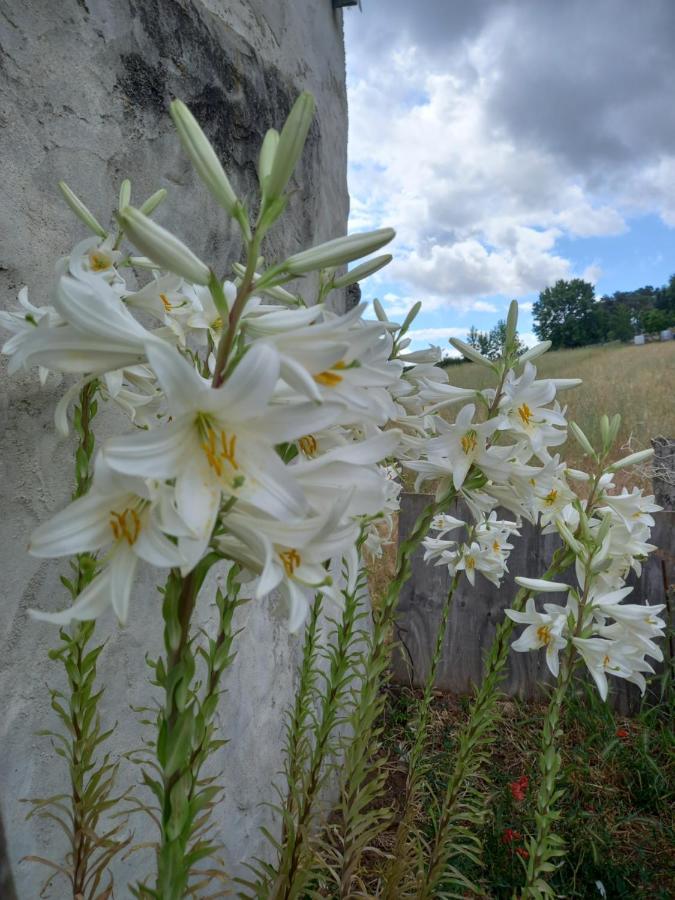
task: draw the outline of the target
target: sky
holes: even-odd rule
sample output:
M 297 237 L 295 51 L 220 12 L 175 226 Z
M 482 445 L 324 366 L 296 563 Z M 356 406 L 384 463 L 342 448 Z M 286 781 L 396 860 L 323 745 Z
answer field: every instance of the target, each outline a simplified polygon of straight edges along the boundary
M 349 109 L 350 232 L 391 225 L 397 230 L 391 265 L 362 284 L 364 300 L 378 296 L 391 318 L 400 319 L 417 299 L 423 303 L 412 334 L 416 349 L 431 342 L 447 349 L 449 336 L 464 337 L 471 324 L 486 331 L 504 317 L 511 298 L 520 303 L 519 331 L 527 343 L 534 343 L 531 308 L 540 291 L 560 278 L 582 277 L 595 283 L 597 295 L 665 283 L 675 268 L 675 1 L 659 0 L 362 0 L 362 11 L 348 7 L 344 13 Z

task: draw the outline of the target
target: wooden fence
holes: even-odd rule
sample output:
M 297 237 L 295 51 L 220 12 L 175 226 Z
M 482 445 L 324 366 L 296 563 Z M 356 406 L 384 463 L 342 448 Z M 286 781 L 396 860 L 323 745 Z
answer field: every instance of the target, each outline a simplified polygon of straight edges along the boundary
M 478 575 L 475 590 L 463 578 L 455 595 L 436 681 L 436 688 L 459 694 L 469 694 L 482 677 L 483 658 L 490 648 L 497 624 L 504 619 L 503 610 L 511 605 L 517 587 L 509 576 L 498 589 Z M 424 683 L 428 673 L 442 606 L 450 585 L 447 567 L 425 564 L 421 548 L 412 559 L 412 576 L 402 592 L 397 613 L 397 635 L 399 642 L 393 661 L 393 678 L 398 683 L 418 686 Z M 640 577 L 631 576 L 629 583 L 636 587 L 628 602 L 665 603 L 672 624 L 673 588 L 675 584 L 675 508 L 672 474 L 675 470 L 675 441 L 658 439 L 653 442 L 656 450 L 654 484 L 656 500 L 665 509 L 654 516 L 656 523 L 652 533 L 652 542 L 658 548 L 645 563 Z M 540 576 L 548 567 L 553 552 L 561 544 L 557 535 L 542 535 L 538 529 L 524 521 L 520 538 L 513 538 L 514 547 L 509 559 L 510 575 Z M 505 693 L 527 699 L 541 695 L 542 685 L 552 681 L 542 652 L 519 653 L 512 650 L 502 687 Z M 399 523 L 399 538 L 404 539 L 429 499 L 425 494 L 403 494 Z M 636 711 L 640 697 L 638 688 L 624 681 L 612 678 L 612 702 L 619 712 L 630 714 Z M 666 659 L 673 657 L 672 637 L 669 646 L 663 648 Z M 463 510 L 456 506 L 450 512 L 461 517 Z M 514 518 L 511 514 L 504 512 L 504 518 Z

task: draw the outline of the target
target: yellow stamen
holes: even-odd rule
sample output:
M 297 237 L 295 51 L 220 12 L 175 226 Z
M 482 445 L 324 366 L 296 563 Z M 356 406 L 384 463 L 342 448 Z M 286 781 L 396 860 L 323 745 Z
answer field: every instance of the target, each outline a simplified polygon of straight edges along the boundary
M 471 556 L 468 556 L 465 561 L 465 565 L 468 570 L 473 570 L 475 567 L 475 558 Z
M 111 510 L 110 525 L 114 536 L 116 540 L 121 540 L 123 537 L 131 547 L 136 541 L 141 529 L 141 524 L 139 516 L 135 509 L 131 508 L 126 508 L 120 513 Z
M 223 322 L 222 317 L 218 316 L 212 321 L 211 325 L 212 329 L 217 331 L 221 330 L 223 326 Z
M 475 450 L 477 446 L 477 435 L 476 431 L 472 429 L 464 434 L 461 439 L 461 444 L 463 451 L 466 455 Z
M 94 249 L 88 252 L 89 265 L 92 270 L 98 272 L 108 270 L 112 265 L 112 259 L 108 254 L 100 250 Z
M 555 503 L 558 494 L 557 490 L 553 489 L 543 498 L 546 506 L 553 506 Z
M 167 312 L 171 311 L 173 307 L 166 294 L 161 292 L 159 295 L 164 307 Z
M 236 445 L 237 437 L 234 433 L 228 438 L 227 432 L 221 429 L 218 433 L 209 425 L 205 425 L 205 439 L 201 444 L 209 465 L 215 472 L 218 477 L 222 477 L 224 469 L 223 465 L 225 461 L 233 470 L 238 470 L 239 466 L 236 459 Z
M 327 387 L 334 387 L 342 381 L 343 377 L 335 372 L 335 370 L 342 370 L 346 368 L 346 364 L 342 361 L 339 361 L 333 365 L 330 370 L 326 370 L 315 375 L 313 377 L 316 382 Z
M 316 439 L 311 435 L 302 436 L 298 441 L 298 445 L 305 456 L 312 457 L 316 454 L 318 447 Z
M 548 646 L 551 643 L 550 626 L 546 625 L 543 625 L 538 628 L 536 633 L 538 638 L 544 646 Z
M 492 545 L 494 553 L 499 553 L 501 549 L 499 542 L 495 540 Z
M 533 417 L 533 413 L 527 404 L 523 403 L 517 410 L 520 417 L 524 425 L 528 426 L 530 422 Z
M 279 552 L 279 556 L 283 564 L 287 577 L 292 577 L 296 568 L 301 564 L 301 557 L 296 549 L 290 549 L 290 550 Z

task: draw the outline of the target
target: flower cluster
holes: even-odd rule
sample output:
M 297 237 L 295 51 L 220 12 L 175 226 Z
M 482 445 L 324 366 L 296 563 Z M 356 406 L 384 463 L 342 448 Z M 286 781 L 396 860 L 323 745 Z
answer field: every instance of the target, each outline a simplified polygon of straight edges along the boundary
M 406 354 L 408 320 L 401 326 L 364 319 L 365 303 L 340 316 L 324 302 L 329 290 L 364 277 L 390 261 L 388 255 L 371 259 L 340 279 L 335 268 L 380 248 L 394 236 L 391 228 L 332 241 L 267 267 L 259 254 L 261 238 L 284 206 L 280 202 L 308 126 L 306 95 L 297 102 L 281 135 L 264 144 L 260 159 L 261 203 L 258 219 L 251 225 L 199 126 L 179 102 L 171 109 L 183 144 L 213 195 L 240 224 L 248 250 L 247 266 L 234 265 L 229 280 L 221 279 L 182 242 L 149 217 L 164 195 L 161 191 L 137 209 L 131 206 L 129 182 L 123 183 L 114 228 L 109 234 L 68 188 L 62 186 L 67 202 L 96 235 L 80 242 L 58 265 L 50 306 L 30 305 L 25 289 L 20 295 L 21 309 L 3 316 L 2 324 L 14 333 L 2 350 L 10 357 L 10 371 L 37 366 L 44 382 L 49 372 L 81 376 L 57 404 L 56 419 L 60 432 L 68 431 L 68 408 L 82 386 L 96 379 L 101 393 L 123 411 L 136 429 L 106 441 L 97 457 L 91 490 L 34 531 L 29 552 L 44 558 L 97 552 L 98 574 L 68 610 L 35 614 L 56 624 L 95 618 L 111 605 L 122 623 L 127 619 L 138 561 L 188 574 L 209 552 L 238 563 L 254 597 L 261 598 L 276 588 L 288 605 L 291 629 L 299 628 L 315 591 L 338 597 L 333 576 L 346 558 L 354 578 L 358 564 L 355 548 L 360 537 L 377 554 L 385 525 L 397 507 L 400 488 L 384 462 L 395 455 L 402 433 L 391 424 L 415 405 L 421 379 L 415 354 Z M 319 302 L 310 305 L 283 285 L 314 269 L 320 271 Z M 423 355 L 423 374 L 430 379 L 434 353 Z M 125 240 L 145 256 L 137 257 L 124 249 Z M 134 283 L 139 273 L 149 273 L 143 286 Z

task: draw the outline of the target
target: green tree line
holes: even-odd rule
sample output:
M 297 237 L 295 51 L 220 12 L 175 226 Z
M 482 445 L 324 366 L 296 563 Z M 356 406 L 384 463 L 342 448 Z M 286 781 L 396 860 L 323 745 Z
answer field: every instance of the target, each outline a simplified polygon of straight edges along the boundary
M 561 280 L 541 292 L 533 307 L 534 330 L 539 340 L 551 340 L 553 349 L 575 347 L 614 340 L 629 341 L 637 334 L 663 331 L 675 323 L 675 274 L 667 284 L 658 288 L 648 285 L 632 291 L 620 291 L 596 298 L 593 284 L 581 279 Z

